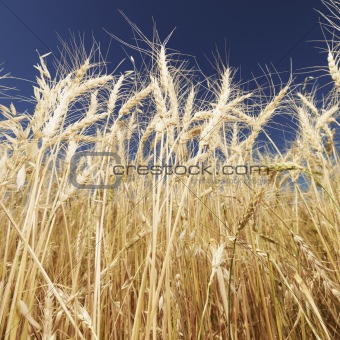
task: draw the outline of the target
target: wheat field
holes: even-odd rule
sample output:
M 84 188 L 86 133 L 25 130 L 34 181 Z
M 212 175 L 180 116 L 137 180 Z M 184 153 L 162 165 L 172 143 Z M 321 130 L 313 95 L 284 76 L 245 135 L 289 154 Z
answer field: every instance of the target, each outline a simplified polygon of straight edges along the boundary
M 0 288 L 0 336 L 7 339 L 339 339 L 340 295 L 339 274 L 340 248 L 340 186 L 339 159 L 336 141 L 339 111 L 340 73 L 338 65 L 340 55 L 336 41 L 326 42 L 325 65 L 331 88 L 321 101 L 317 90 L 303 91 L 291 79 L 271 87 L 269 96 L 262 87 L 248 93 L 235 80 L 236 69 L 218 64 L 218 77 L 204 78 L 159 41 L 150 41 L 135 27 L 136 33 L 150 48 L 143 51 L 144 66 L 118 74 L 109 74 L 97 44 L 87 55 L 84 47 L 66 46 L 54 64 L 52 55 L 39 56 L 32 112 L 17 112 L 15 104 L 1 105 L 0 194 Z M 294 137 L 284 148 L 272 140 L 268 129 L 274 117 L 288 114 L 293 118 L 296 127 Z M 88 153 L 112 153 L 119 159 L 120 169 L 130 169 L 129 173 L 117 174 L 111 159 L 105 156 L 89 157 Z M 177 166 L 177 172 L 162 173 L 164 165 Z M 326 17 L 327 25 L 338 31 L 338 25 Z M 339 2 L 327 3 L 338 14 Z M 74 163 L 74 156 L 82 152 L 84 156 Z M 202 168 L 207 170 L 191 173 L 186 170 Z M 72 175 L 80 188 L 69 183 Z M 162 171 L 147 171 L 148 165 Z M 108 189 L 102 187 L 102 183 L 113 185 Z

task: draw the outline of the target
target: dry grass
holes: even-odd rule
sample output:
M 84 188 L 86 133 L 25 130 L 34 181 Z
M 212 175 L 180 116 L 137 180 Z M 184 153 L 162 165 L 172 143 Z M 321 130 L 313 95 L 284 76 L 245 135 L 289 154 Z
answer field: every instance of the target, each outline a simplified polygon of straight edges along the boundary
M 32 114 L 18 112 L 13 104 L 1 107 L 0 192 L 1 243 L 0 282 L 0 334 L 2 338 L 80 339 L 149 339 L 339 339 L 340 295 L 339 279 L 340 241 L 340 179 L 333 127 L 339 112 L 337 91 L 331 91 L 329 98 L 321 104 L 307 94 L 294 93 L 289 82 L 270 98 L 243 91 L 233 83 L 233 70 L 225 67 L 205 95 L 193 74 L 174 62 L 164 46 L 155 44 L 150 51 L 153 66 L 149 70 L 129 72 L 119 76 L 107 75 L 103 63 L 93 62 L 96 50 L 87 57 L 77 53 L 70 65 L 63 59 L 52 78 L 46 56 L 40 57 L 40 64 L 36 67 L 40 74 L 34 89 L 35 109 Z M 73 155 L 84 146 L 93 151 L 118 153 L 122 164 L 206 164 L 218 169 L 225 165 L 260 164 L 271 168 L 268 175 L 252 175 L 254 179 L 263 178 L 265 182 L 225 184 L 223 176 L 181 175 L 160 176 L 142 175 L 123 176 L 120 185 L 114 190 L 78 190 L 69 183 L 70 163 Z M 256 145 L 259 136 L 273 116 L 288 111 L 295 116 L 297 123 L 296 140 L 292 147 L 273 154 L 260 152 Z M 76 174 L 79 183 L 112 183 L 116 180 L 108 159 L 82 159 Z M 337 49 L 328 54 L 330 74 L 338 90 Z M 307 188 L 302 190 L 302 177 Z

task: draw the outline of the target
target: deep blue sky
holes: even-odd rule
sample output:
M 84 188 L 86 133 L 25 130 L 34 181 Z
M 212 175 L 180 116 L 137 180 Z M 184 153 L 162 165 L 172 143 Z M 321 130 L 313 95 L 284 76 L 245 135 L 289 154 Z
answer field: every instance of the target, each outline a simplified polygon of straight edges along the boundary
M 128 42 L 132 42 L 133 35 L 130 27 L 117 9 L 121 9 L 151 39 L 154 19 L 162 40 L 176 27 L 168 46 L 181 52 L 195 56 L 205 73 L 210 74 L 214 72 L 207 61 L 205 54 L 212 60 L 212 54 L 217 48 L 224 55 L 225 46 L 230 54 L 229 65 L 240 69 L 239 76 L 244 80 L 249 80 L 252 73 L 257 76 L 263 74 L 259 66 L 274 64 L 281 60 L 277 67 L 278 71 L 289 71 L 292 57 L 294 70 L 307 66 L 327 65 L 326 54 L 319 51 L 315 46 L 325 47 L 324 43 L 308 42 L 322 39 L 320 26 L 312 27 L 318 22 L 320 15 L 313 9 L 325 10 L 320 0 L 233 0 L 212 0 L 208 1 L 196 0 L 177 0 L 167 1 L 145 0 L 108 1 L 100 0 L 95 1 L 85 0 L 80 1 L 62 0 L 49 1 L 37 0 L 26 1 L 12 0 L 2 0 L 0 4 L 0 62 L 5 71 L 22 78 L 33 80 L 37 72 L 32 66 L 38 62 L 36 49 L 42 54 L 48 52 L 50 47 L 55 53 L 59 44 L 56 32 L 64 38 L 69 38 L 69 32 L 84 33 L 90 43 L 92 34 L 101 44 L 103 51 L 109 46 L 110 37 L 103 31 L 102 27 Z M 119 43 L 113 41 L 108 59 L 113 65 L 117 65 L 125 55 Z M 24 95 L 30 95 L 27 85 L 16 83 Z M 2 2 L 6 4 L 24 24 L 7 9 Z M 132 53 L 138 64 L 138 55 Z M 290 51 L 298 41 L 297 47 Z M 298 42 L 308 32 L 305 38 Z
M 69 38 L 69 31 L 85 33 L 90 42 L 91 34 L 102 43 L 103 49 L 108 46 L 109 38 L 102 27 L 130 42 L 133 36 L 130 28 L 118 11 L 119 8 L 151 38 L 152 32 L 152 17 L 156 22 L 160 35 L 163 39 L 175 28 L 175 32 L 170 41 L 169 46 L 183 53 L 194 55 L 203 67 L 207 64 L 204 55 L 210 56 L 217 46 L 220 51 L 224 52 L 225 42 L 230 54 L 230 65 L 236 67 L 242 66 L 242 78 L 248 79 L 251 73 L 260 74 L 258 66 L 277 62 L 291 49 L 294 44 L 318 22 L 319 15 L 313 8 L 324 10 L 320 0 L 287 0 L 283 1 L 267 0 L 242 0 L 232 1 L 212 0 L 208 1 L 192 0 L 153 1 L 149 0 L 106 1 L 102 0 L 93 1 L 85 0 L 80 1 L 60 0 L 56 1 L 36 0 L 27 1 L 11 0 L 4 0 L 10 9 L 39 37 L 40 41 L 0 2 L 0 61 L 4 63 L 5 70 L 25 78 L 31 78 L 34 73 L 32 66 L 37 62 L 36 48 L 42 53 L 49 51 L 44 44 L 55 51 L 58 44 L 56 32 L 65 38 Z M 289 58 L 293 57 L 293 68 L 325 64 L 325 54 L 321 55 L 313 46 L 322 45 L 305 41 L 321 39 L 321 29 L 316 27 L 279 65 L 278 70 L 289 71 Z M 123 56 L 119 43 L 115 43 L 109 55 L 113 63 Z

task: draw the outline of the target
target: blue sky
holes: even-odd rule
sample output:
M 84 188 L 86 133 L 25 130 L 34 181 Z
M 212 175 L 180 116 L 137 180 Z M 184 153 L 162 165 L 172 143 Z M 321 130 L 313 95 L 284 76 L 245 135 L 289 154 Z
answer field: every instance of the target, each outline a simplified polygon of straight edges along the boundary
M 153 1 L 147 0 L 108 1 L 98 0 L 69 1 L 61 0 L 57 1 L 35 0 L 31 1 L 3 0 L 0 7 L 0 39 L 1 43 L 0 60 L 4 62 L 6 70 L 16 73 L 30 75 L 33 63 L 37 62 L 36 49 L 43 53 L 48 51 L 45 45 L 55 51 L 58 43 L 56 32 L 66 39 L 69 35 L 69 31 L 85 33 L 89 39 L 92 33 L 103 46 L 108 45 L 109 36 L 103 31 L 102 27 L 128 41 L 132 38 L 131 30 L 118 11 L 119 8 L 148 35 L 152 36 L 152 17 L 156 22 L 161 38 L 165 38 L 175 27 L 176 29 L 168 46 L 180 51 L 196 56 L 201 63 L 205 63 L 204 54 L 209 55 L 217 47 L 223 52 L 225 45 L 230 52 L 230 62 L 232 66 L 238 67 L 242 65 L 243 78 L 249 77 L 251 72 L 257 73 L 259 63 L 263 65 L 279 61 L 293 46 L 303 36 L 318 22 L 319 15 L 313 8 L 324 10 L 320 0 L 281 1 L 269 0 L 208 1 L 194 0 Z M 289 57 L 294 58 L 294 66 L 298 68 L 310 65 L 318 65 L 325 60 L 313 46 L 321 44 L 305 42 L 308 40 L 316 40 L 322 38 L 320 27 L 315 27 L 308 35 L 279 65 L 282 70 L 289 70 Z M 22 23 L 3 4 L 4 3 L 24 22 Z M 115 53 L 111 53 L 109 58 L 116 58 Z M 116 51 L 119 58 L 122 51 Z M 115 49 L 119 49 L 118 44 L 114 44 Z
M 29 1 L 3 0 L 0 4 L 0 61 L 5 73 L 9 72 L 14 76 L 34 81 L 37 72 L 32 66 L 38 62 L 37 49 L 42 55 L 50 50 L 57 54 L 58 41 L 57 33 L 64 39 L 70 38 L 70 32 L 85 34 L 85 40 L 90 44 L 92 35 L 101 43 L 102 50 L 106 51 L 110 44 L 110 37 L 103 28 L 128 42 L 133 42 L 132 30 L 119 12 L 120 8 L 148 37 L 152 38 L 153 21 L 156 22 L 160 37 L 164 39 L 175 28 L 167 47 L 195 57 L 205 74 L 211 75 L 214 71 L 207 59 L 213 60 L 212 54 L 217 48 L 224 58 L 228 53 L 230 66 L 239 68 L 238 79 L 250 80 L 252 75 L 259 76 L 264 74 L 260 67 L 273 64 L 282 74 L 283 79 L 287 79 L 291 61 L 295 71 L 309 66 L 327 66 L 327 55 L 319 49 L 327 47 L 322 41 L 322 33 L 318 23 L 320 16 L 314 9 L 326 11 L 320 0 L 287 0 L 283 1 L 269 0 L 245 0 L 231 1 L 213 0 L 209 1 L 193 0 L 152 1 L 148 0 L 106 1 L 102 0 L 92 1 L 88 0 L 78 1 L 65 0 L 53 1 L 33 0 Z M 108 61 L 115 67 L 126 55 L 120 44 L 113 40 L 108 55 Z M 16 81 L 15 85 L 21 89 L 21 95 L 31 96 L 31 84 L 21 81 Z M 138 53 L 126 50 L 138 63 Z M 132 68 L 128 59 L 122 67 Z M 298 77 L 301 82 L 308 74 Z

